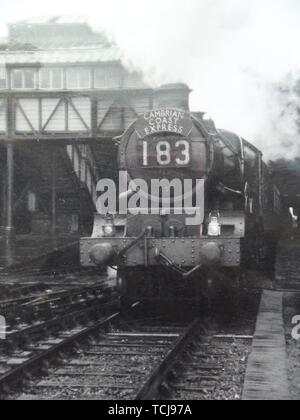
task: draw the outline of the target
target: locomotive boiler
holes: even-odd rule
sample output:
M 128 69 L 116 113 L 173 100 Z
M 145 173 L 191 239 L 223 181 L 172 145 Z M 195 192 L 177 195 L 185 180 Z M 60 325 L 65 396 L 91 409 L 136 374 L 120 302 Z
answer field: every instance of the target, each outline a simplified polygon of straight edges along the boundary
M 171 299 L 184 295 L 188 298 L 197 299 L 206 287 L 208 278 L 222 279 L 229 284 L 233 279 L 238 279 L 241 267 L 259 265 L 269 261 L 268 254 L 276 238 L 275 232 L 280 214 L 280 196 L 259 150 L 238 135 L 224 130 L 218 130 L 213 122 L 206 114 L 186 112 L 180 109 L 164 108 L 148 112 L 138 118 L 119 139 L 119 185 L 115 187 L 112 180 L 100 180 L 97 187 L 99 198 L 92 237 L 81 239 L 81 261 L 84 266 L 113 266 L 117 269 L 124 297 L 131 299 L 161 297 Z M 117 200 L 112 196 L 117 193 Z

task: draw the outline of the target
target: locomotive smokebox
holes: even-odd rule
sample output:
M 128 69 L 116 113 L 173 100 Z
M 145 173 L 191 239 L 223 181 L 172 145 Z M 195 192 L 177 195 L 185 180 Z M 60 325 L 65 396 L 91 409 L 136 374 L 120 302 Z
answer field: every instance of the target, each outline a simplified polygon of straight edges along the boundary
M 114 249 L 112 245 L 106 242 L 107 243 L 100 243 L 92 247 L 89 254 L 90 254 L 90 258 L 93 263 L 99 266 L 104 266 L 109 264 L 112 260 L 115 254 Z
M 200 255 L 202 260 L 203 265 L 214 265 L 220 263 L 222 256 L 222 252 L 220 247 L 217 243 L 213 242 L 209 242 L 202 247 L 200 251 Z

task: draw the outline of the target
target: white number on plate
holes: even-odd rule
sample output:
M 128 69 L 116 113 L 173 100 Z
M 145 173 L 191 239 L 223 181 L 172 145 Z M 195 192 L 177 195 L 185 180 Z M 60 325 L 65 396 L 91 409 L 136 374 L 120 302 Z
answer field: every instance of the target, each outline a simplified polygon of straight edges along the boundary
M 144 166 L 148 166 L 148 142 L 144 141 L 143 142 L 143 164 Z
M 161 141 L 157 143 L 156 152 L 157 150 L 157 160 L 160 165 L 169 165 L 171 162 L 171 147 L 169 142 L 165 141 Z
M 190 144 L 189 142 L 185 140 L 180 140 L 182 141 L 177 141 L 175 145 L 176 148 L 179 148 L 183 146 L 183 149 L 181 150 L 181 154 L 183 158 L 184 159 L 176 158 L 176 163 L 179 165 L 188 165 L 190 162 Z
M 172 152 L 170 143 L 167 141 L 159 141 L 156 147 L 157 163 L 162 166 L 170 165 L 172 160 Z M 180 140 L 175 143 L 175 151 L 180 151 L 180 157 L 176 157 L 175 162 L 177 165 L 184 166 L 189 164 L 191 159 L 190 154 L 190 143 L 185 140 Z M 148 167 L 149 163 L 149 146 L 147 141 L 143 141 L 143 165 Z

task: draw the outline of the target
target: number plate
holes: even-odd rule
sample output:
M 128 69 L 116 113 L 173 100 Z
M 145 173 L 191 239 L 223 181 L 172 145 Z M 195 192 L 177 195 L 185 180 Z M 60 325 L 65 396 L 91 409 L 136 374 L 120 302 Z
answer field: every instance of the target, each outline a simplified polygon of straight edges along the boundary
M 161 167 L 186 167 L 190 165 L 192 160 L 191 153 L 192 150 L 190 141 L 188 139 L 177 137 L 168 137 L 164 139 L 163 137 L 153 137 L 141 140 L 139 144 L 139 160 L 142 167 L 154 168 Z

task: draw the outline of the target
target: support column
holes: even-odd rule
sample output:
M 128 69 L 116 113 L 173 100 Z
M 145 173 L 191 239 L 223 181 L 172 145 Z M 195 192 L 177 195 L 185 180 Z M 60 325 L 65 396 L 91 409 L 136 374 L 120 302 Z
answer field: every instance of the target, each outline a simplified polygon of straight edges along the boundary
M 15 238 L 13 214 L 14 209 L 13 208 L 14 184 L 14 147 L 12 143 L 8 143 L 7 146 L 7 179 L 6 186 L 7 184 L 6 205 L 6 215 L 5 238 L 5 254 L 8 265 L 12 264 L 14 259 L 15 245 Z
M 6 223 L 6 202 L 7 204 L 6 195 L 7 188 L 6 185 L 6 175 L 5 171 L 6 165 L 3 165 L 3 171 L 1 171 L 2 184 L 1 187 L 1 211 L 1 234 L 4 234 L 4 231 Z
M 53 238 L 57 237 L 56 236 L 57 230 L 57 181 L 56 160 L 56 152 L 54 147 L 52 151 L 51 172 L 52 176 L 51 177 L 51 233 Z

